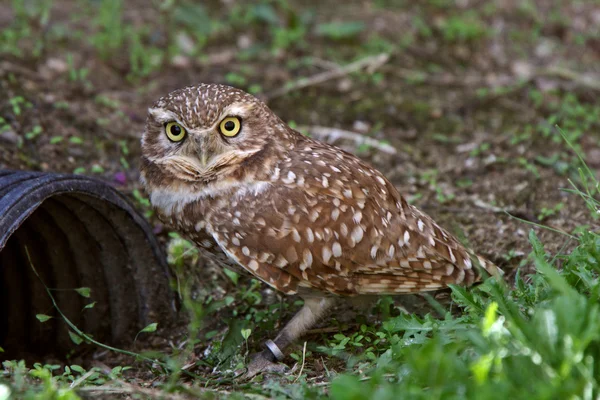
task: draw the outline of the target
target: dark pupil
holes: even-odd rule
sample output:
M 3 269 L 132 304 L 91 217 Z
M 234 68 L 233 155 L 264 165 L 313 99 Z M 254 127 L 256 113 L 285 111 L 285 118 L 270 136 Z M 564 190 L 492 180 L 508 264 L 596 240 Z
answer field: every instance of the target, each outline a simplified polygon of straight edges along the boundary
M 177 136 L 179 136 L 180 135 L 182 131 L 180 126 L 176 125 L 172 125 L 170 129 L 172 135 Z
M 234 122 L 232 121 L 227 121 L 224 126 L 224 127 L 227 131 L 231 131 L 234 130 L 235 126 Z

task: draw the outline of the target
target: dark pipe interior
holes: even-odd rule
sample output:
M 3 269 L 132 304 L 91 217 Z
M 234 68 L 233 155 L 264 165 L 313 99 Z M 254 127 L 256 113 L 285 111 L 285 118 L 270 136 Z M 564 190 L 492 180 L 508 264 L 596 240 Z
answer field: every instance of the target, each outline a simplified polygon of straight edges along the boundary
M 89 178 L 60 175 L 0 171 L 0 272 L 0 345 L 6 352 L 0 354 L 0 359 L 18 358 L 27 355 L 48 355 L 63 356 L 75 346 L 69 337 L 67 326 L 53 307 L 44 285 L 50 288 L 62 312 L 83 331 L 106 343 L 131 342 L 136 332 L 151 322 L 161 322 L 162 326 L 170 321 L 174 311 L 172 294 L 169 290 L 167 268 L 158 244 L 146 222 L 118 192 L 101 182 Z M 91 287 L 91 298 L 84 298 L 72 289 L 81 287 Z M 55 317 L 41 324 L 35 314 L 45 314 Z M 96 306 L 84 310 L 85 305 L 94 301 Z M 36 276 L 33 266 L 40 276 Z

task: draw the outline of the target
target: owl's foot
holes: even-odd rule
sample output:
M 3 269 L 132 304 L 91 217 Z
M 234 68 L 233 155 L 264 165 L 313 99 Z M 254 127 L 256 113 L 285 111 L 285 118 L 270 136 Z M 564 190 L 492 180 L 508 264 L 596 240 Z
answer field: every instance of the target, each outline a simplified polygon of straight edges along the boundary
M 259 374 L 264 373 L 268 373 L 283 374 L 290 370 L 285 364 L 279 363 L 275 360 L 275 358 L 269 350 L 264 351 L 253 355 L 247 369 L 247 373 L 243 376 L 248 379 L 249 379 Z

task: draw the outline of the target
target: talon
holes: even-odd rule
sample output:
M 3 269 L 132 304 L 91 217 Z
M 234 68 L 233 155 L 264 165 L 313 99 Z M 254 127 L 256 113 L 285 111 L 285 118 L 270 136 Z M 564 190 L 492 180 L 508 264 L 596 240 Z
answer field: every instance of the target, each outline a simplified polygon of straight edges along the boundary
M 273 356 L 270 352 L 265 351 L 253 355 L 251 360 L 248 366 L 247 371 L 244 377 L 247 379 L 249 379 L 261 373 L 268 373 L 283 374 L 289 371 L 289 367 L 285 364 L 273 362 Z

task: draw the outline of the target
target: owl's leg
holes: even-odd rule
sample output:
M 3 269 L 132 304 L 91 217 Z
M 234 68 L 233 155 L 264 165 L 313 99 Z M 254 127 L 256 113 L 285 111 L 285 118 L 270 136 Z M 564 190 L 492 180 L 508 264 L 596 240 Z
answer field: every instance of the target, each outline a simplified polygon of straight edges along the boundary
M 336 299 L 329 297 L 307 297 L 303 306 L 286 325 L 280 332 L 274 340 L 268 340 L 265 344 L 267 348 L 263 351 L 254 355 L 248 367 L 246 377 L 251 377 L 261 372 L 283 372 L 283 368 L 275 362 L 280 361 L 284 358 L 283 350 L 290 344 L 300 337 L 318 321 L 335 303 Z

